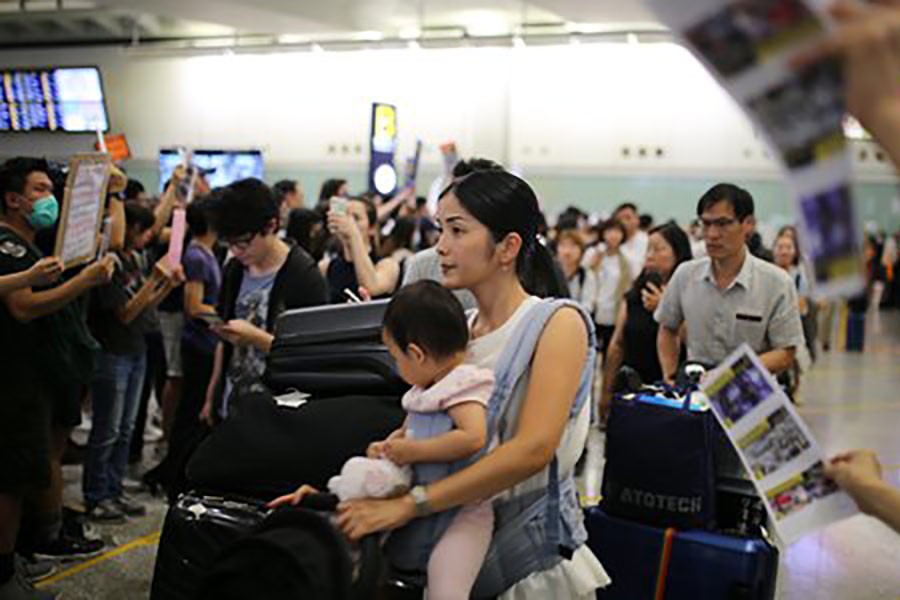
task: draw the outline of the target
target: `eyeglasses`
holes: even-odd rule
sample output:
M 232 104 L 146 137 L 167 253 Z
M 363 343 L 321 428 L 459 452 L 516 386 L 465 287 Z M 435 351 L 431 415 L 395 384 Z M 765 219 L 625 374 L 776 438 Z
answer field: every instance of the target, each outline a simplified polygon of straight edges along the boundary
M 721 231 L 739 222 L 734 218 L 722 217 L 724 218 L 712 219 L 713 220 L 703 219 L 700 220 L 701 228 L 704 232 L 714 228 Z
M 225 239 L 224 241 L 229 248 L 240 251 L 246 251 L 258 233 L 250 233 L 234 238 Z

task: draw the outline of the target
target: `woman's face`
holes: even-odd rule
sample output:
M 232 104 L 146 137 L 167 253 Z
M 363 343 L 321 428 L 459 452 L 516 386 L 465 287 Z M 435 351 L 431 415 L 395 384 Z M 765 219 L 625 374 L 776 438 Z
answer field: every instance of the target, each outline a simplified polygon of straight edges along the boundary
M 583 253 L 580 247 L 573 241 L 567 238 L 563 238 L 557 245 L 557 252 L 560 263 L 567 275 L 571 275 L 577 269 L 582 257 Z
M 619 248 L 623 241 L 624 237 L 621 230 L 617 227 L 610 227 L 604 230 L 603 237 L 605 243 L 608 249 L 614 250 Z
M 666 281 L 671 276 L 676 264 L 676 257 L 674 251 L 665 238 L 659 233 L 654 233 L 649 237 L 647 253 L 645 263 L 645 269 L 660 274 Z
M 794 265 L 797 253 L 793 236 L 785 234 L 777 239 L 773 249 L 775 264 L 784 269 L 787 269 Z
M 454 193 L 450 192 L 440 201 L 437 218 L 441 231 L 436 247 L 439 257 L 442 274 L 442 284 L 449 289 L 469 289 L 489 279 L 500 267 L 500 262 L 490 230 L 471 215 L 462 205 Z

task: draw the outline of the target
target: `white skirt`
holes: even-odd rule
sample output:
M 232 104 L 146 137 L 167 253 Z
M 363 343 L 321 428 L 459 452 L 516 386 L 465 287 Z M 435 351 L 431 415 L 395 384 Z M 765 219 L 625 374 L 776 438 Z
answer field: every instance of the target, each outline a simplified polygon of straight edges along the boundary
M 530 575 L 499 596 L 499 600 L 513 600 L 564 599 L 595 600 L 595 590 L 606 586 L 612 581 L 597 558 L 586 545 L 582 545 L 575 551 L 571 560 L 564 560 L 551 569 Z

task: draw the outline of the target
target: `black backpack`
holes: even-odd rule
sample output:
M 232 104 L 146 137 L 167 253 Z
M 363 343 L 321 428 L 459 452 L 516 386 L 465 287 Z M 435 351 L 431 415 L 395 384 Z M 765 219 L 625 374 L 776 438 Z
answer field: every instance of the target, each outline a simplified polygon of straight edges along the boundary
M 214 567 L 204 577 L 197 596 L 197 600 L 243 600 L 249 598 L 281 599 L 360 600 L 374 597 L 379 581 L 381 562 L 377 535 L 368 536 L 360 542 L 358 559 L 354 563 L 350 545 L 329 519 L 337 504 L 337 497 L 330 494 L 319 494 L 304 500 L 304 508 L 290 507 L 280 509 L 268 516 L 251 534 L 237 540 L 219 556 Z

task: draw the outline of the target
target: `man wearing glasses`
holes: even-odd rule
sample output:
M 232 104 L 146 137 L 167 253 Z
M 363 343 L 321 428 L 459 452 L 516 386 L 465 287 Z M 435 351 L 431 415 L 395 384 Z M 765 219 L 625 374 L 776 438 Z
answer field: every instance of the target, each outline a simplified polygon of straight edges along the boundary
M 274 339 L 273 331 L 276 318 L 286 310 L 323 304 L 327 302 L 327 285 L 316 264 L 306 251 L 279 238 L 279 208 L 269 187 L 257 179 L 250 178 L 235 182 L 221 190 L 210 206 L 210 216 L 215 230 L 227 245 L 233 257 L 224 267 L 218 311 L 221 321 L 211 325 L 221 340 L 216 349 L 213 372 L 200 418 L 211 424 L 217 419 L 228 417 L 231 392 L 238 384 L 251 387 L 259 381 L 265 369 L 265 360 Z
M 792 367 L 796 348 L 804 344 L 795 286 L 784 271 L 750 254 L 745 242 L 754 225 L 754 202 L 749 192 L 733 184 L 723 183 L 714 186 L 700 198 L 697 208 L 708 256 L 683 263 L 676 271 L 667 287 L 655 316 L 660 325 L 657 342 L 659 356 L 665 379 L 673 381 L 678 367 L 680 326 L 686 325 L 688 360 L 710 366 L 717 365 L 744 342 L 749 344 L 774 375 Z

